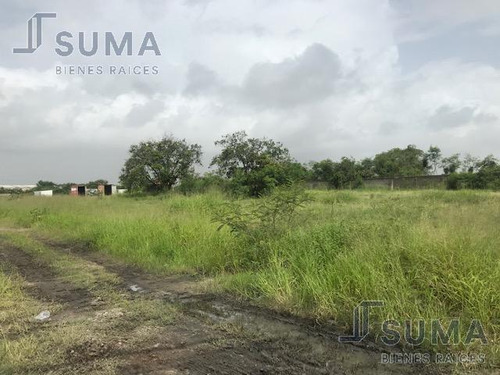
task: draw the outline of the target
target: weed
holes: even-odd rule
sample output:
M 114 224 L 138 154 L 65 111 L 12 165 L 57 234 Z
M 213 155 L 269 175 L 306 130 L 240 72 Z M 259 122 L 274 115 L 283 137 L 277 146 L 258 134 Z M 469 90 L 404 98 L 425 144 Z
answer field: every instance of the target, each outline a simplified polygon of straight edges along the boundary
M 40 223 L 44 217 L 48 214 L 48 209 L 44 208 L 43 209 L 37 208 L 35 208 L 30 211 L 30 220 L 31 224 L 33 224 Z

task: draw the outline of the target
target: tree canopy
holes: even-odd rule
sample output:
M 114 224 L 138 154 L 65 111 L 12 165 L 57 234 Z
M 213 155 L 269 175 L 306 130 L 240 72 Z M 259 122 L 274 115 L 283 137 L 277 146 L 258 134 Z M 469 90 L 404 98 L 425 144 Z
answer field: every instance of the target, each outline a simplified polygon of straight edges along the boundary
M 413 145 L 408 145 L 406 149 L 394 148 L 385 152 L 376 155 L 374 159 L 374 169 L 377 176 L 382 177 L 415 176 L 426 175 L 427 167 L 424 161 L 425 153 Z
M 249 138 L 244 130 L 224 136 L 221 140 L 216 141 L 214 145 L 222 147 L 221 153 L 214 157 L 210 166 L 217 166 L 219 172 L 229 178 L 233 177 L 236 173 L 241 172 L 245 174 L 249 174 L 256 170 L 261 169 L 266 165 L 284 163 L 292 161 L 288 149 L 281 144 L 270 139 Z
M 222 147 L 222 151 L 211 161 L 211 166 L 216 166 L 219 174 L 232 180 L 235 190 L 254 196 L 265 194 L 277 186 L 283 185 L 300 178 L 305 172 L 305 168 L 292 159 L 288 150 L 279 142 L 264 138 L 249 138 L 244 131 L 234 133 L 225 136 L 220 140 L 216 141 L 214 145 Z
M 169 190 L 184 178 L 194 172 L 194 166 L 201 163 L 201 146 L 194 144 L 189 144 L 184 140 L 179 140 L 171 137 L 165 137 L 158 141 L 150 141 L 142 142 L 137 145 L 131 145 L 129 152 L 130 155 L 123 168 L 120 178 L 121 184 L 130 191 L 140 191 L 159 192 Z
M 370 168 L 370 166 L 366 159 L 364 160 L 364 164 L 356 162 L 356 160 L 352 158 L 342 157 L 340 162 L 335 162 L 330 159 L 328 159 L 312 164 L 312 177 L 318 181 L 327 182 L 329 186 L 337 189 L 348 188 L 354 188 L 359 187 L 362 183 L 363 175 L 365 174 L 364 169 L 365 167 Z

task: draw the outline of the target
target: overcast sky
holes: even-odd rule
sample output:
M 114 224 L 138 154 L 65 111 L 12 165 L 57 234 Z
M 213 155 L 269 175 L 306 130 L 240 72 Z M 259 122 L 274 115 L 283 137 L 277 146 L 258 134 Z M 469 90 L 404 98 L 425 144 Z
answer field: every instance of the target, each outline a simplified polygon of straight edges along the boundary
M 346 156 L 361 158 L 395 147 L 440 145 L 445 154 L 469 152 L 479 156 L 500 152 L 500 2 L 489 0 L 205 0 L 90 0 L 86 1 L 44 0 L 2 1 L 0 8 L 0 184 L 34 183 L 38 180 L 83 182 L 99 178 L 116 182 L 131 144 L 169 134 L 203 145 L 205 167 L 217 150 L 212 143 L 224 134 L 245 129 L 251 136 L 268 137 L 283 142 L 299 162 Z M 159 66 L 159 75 L 115 76 L 106 74 L 89 76 L 56 75 L 56 66 L 89 65 Z M 56 12 L 57 18 L 43 20 L 43 43 L 34 54 L 13 54 L 13 48 L 27 47 L 27 20 L 37 12 Z M 104 56 L 104 34 L 110 30 L 120 39 L 127 30 L 134 33 L 133 56 Z M 89 43 L 93 31 L 99 32 L 99 50 L 95 56 L 83 57 L 78 52 L 78 32 L 85 32 Z M 70 57 L 62 57 L 55 53 L 57 35 L 61 31 L 72 32 L 75 51 Z M 147 51 L 143 56 L 137 56 L 145 32 L 154 32 L 162 56 Z

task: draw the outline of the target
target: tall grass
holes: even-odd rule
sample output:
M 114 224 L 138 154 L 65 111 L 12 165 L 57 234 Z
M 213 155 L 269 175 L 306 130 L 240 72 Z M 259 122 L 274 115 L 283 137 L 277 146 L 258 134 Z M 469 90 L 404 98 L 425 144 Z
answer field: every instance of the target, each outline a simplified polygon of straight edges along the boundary
M 384 308 L 372 311 L 376 321 L 395 319 L 400 321 L 422 319 L 426 320 L 459 318 L 464 322 L 460 331 L 464 338 L 470 319 L 479 319 L 483 324 L 489 340 L 488 350 L 493 361 L 500 359 L 499 327 L 500 311 L 500 196 L 493 193 L 465 191 L 377 192 L 343 192 L 313 191 L 314 202 L 301 211 L 297 220 L 278 235 L 264 237 L 253 243 L 226 230 L 216 231 L 218 225 L 211 220 L 213 208 L 222 204 L 227 199 L 216 193 L 188 197 L 172 195 L 161 198 L 133 199 L 129 198 L 87 199 L 64 197 L 49 199 L 24 198 L 16 201 L 0 200 L 0 222 L 4 225 L 33 226 L 36 230 L 62 238 L 87 242 L 94 248 L 154 271 L 203 273 L 216 276 L 220 286 L 230 291 L 294 313 L 334 321 L 338 326 L 350 329 L 353 308 L 362 300 L 381 300 L 385 302 Z

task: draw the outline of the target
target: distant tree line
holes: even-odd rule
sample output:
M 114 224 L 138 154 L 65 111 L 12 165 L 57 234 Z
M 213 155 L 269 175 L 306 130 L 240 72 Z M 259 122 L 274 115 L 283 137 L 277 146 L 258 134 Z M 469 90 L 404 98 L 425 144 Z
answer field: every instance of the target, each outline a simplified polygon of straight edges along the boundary
M 210 167 L 215 169 L 201 176 L 195 173 L 195 165 L 201 165 L 202 146 L 168 136 L 156 141 L 152 140 L 133 145 L 129 149 L 129 157 L 121 170 L 120 183 L 130 192 L 136 194 L 160 193 L 174 189 L 186 194 L 194 192 L 202 192 L 215 187 L 235 194 L 256 197 L 270 193 L 276 187 L 290 185 L 298 182 L 321 183 L 331 189 L 354 189 L 362 187 L 364 179 L 375 178 L 389 178 L 443 174 L 447 175 L 447 189 L 489 189 L 500 190 L 500 163 L 492 154 L 482 159 L 467 154 L 462 158 L 459 153 L 444 157 L 439 147 L 431 145 L 426 152 L 411 144 L 405 148 L 395 148 L 378 154 L 373 157 L 357 160 L 351 157 L 342 157 L 337 162 L 330 159 L 304 164 L 297 162 L 283 144 L 267 138 L 251 138 L 243 130 L 225 136 L 214 143 L 221 151 L 211 160 Z M 73 183 L 58 184 L 50 181 L 38 181 L 35 190 L 51 190 L 56 194 L 69 194 Z M 89 182 L 85 185 L 91 189 L 97 189 L 98 185 L 105 185 L 109 181 L 101 179 Z M 0 193 L 13 193 L 0 190 Z
M 204 191 L 215 186 L 237 194 L 257 197 L 269 193 L 276 187 L 301 182 L 321 182 L 334 189 L 353 189 L 362 187 L 364 179 L 377 177 L 388 178 L 411 176 L 426 176 L 444 173 L 448 175 L 447 184 L 449 189 L 471 188 L 478 189 L 500 189 L 500 163 L 492 154 L 481 160 L 468 154 L 462 159 L 458 153 L 444 157 L 439 147 L 431 146 L 426 152 L 411 144 L 405 148 L 395 148 L 378 154 L 371 158 L 357 160 L 351 157 L 343 157 L 338 161 L 327 159 L 302 165 L 292 158 L 287 148 L 279 142 L 265 138 L 250 138 L 243 130 L 225 136 L 215 142 L 221 151 L 213 159 L 209 165 L 216 170 L 200 176 L 195 173 L 195 165 L 201 165 L 201 146 L 169 136 L 157 141 L 142 142 L 130 147 L 130 156 L 123 167 L 120 179 L 123 186 L 133 193 L 161 193 L 175 188 L 185 193 Z
M 405 149 L 395 148 L 378 154 L 372 158 L 367 158 L 357 161 L 352 158 L 342 157 L 338 163 L 329 159 L 311 163 L 312 180 L 327 182 L 330 187 L 338 189 L 361 187 L 365 178 L 386 178 L 424 176 L 443 174 L 447 175 L 447 188 L 452 189 L 468 188 L 475 189 L 500 189 L 500 163 L 493 155 L 489 155 L 483 159 L 478 158 L 468 154 L 463 158 L 458 153 L 446 157 L 442 155 L 440 148 L 436 146 L 430 146 L 427 151 L 420 150 L 413 145 L 409 145 Z
M 18 188 L 8 188 L 0 187 L 0 194 L 22 194 L 23 192 L 24 191 Z

